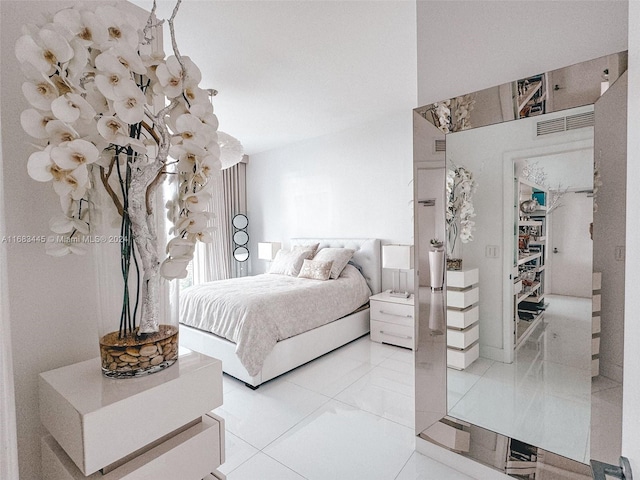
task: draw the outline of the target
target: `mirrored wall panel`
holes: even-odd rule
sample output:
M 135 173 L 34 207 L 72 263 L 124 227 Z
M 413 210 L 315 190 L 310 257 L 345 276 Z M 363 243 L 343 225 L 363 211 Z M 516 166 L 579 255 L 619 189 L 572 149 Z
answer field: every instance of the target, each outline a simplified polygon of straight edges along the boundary
M 621 431 L 622 370 L 624 269 L 624 256 L 626 133 L 626 53 L 619 53 L 551 72 L 540 73 L 486 90 L 429 105 L 415 110 L 415 202 L 419 335 L 416 356 L 416 433 L 422 438 L 447 447 L 510 474 L 528 475 L 524 478 L 548 478 L 548 469 L 573 472 L 556 478 L 571 478 L 593 459 L 617 464 L 620 453 Z M 426 356 L 419 348 L 434 348 L 434 329 L 429 329 L 429 318 L 443 310 L 443 340 Z M 445 268 L 443 301 L 434 305 L 434 292 L 441 292 L 430 273 Z

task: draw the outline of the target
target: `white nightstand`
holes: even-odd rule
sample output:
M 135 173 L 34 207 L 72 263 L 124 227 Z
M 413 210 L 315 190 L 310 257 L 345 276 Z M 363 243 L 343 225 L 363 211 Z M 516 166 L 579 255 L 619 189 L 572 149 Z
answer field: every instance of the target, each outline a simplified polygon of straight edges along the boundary
M 385 343 L 412 349 L 415 350 L 415 324 L 414 295 L 406 298 L 392 296 L 387 292 L 383 292 L 370 297 L 370 330 L 371 340 L 381 343 Z

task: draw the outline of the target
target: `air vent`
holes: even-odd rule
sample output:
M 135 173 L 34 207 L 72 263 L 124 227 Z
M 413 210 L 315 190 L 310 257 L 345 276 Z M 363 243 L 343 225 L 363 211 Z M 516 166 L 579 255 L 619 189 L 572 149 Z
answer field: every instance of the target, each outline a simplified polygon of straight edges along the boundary
M 567 122 L 567 130 L 572 130 L 586 127 L 590 127 L 594 126 L 594 111 L 584 113 L 570 116 L 566 117 Z
M 446 140 L 444 139 L 436 139 L 434 143 L 434 150 L 436 153 L 441 152 L 446 152 Z
M 543 121 L 537 123 L 537 136 L 548 135 L 546 134 L 556 133 L 588 127 L 594 126 L 594 112 L 586 112 L 584 113 Z
M 542 121 L 537 123 L 537 136 L 547 135 L 547 134 L 563 132 L 566 131 L 565 122 L 565 117 L 550 120 Z

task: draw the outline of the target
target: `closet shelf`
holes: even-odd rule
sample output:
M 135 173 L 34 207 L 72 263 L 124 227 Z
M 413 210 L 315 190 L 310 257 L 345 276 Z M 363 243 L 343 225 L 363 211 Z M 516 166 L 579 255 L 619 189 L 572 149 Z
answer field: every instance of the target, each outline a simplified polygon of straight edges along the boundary
M 525 255 L 519 255 L 518 261 L 517 264 L 519 266 L 536 259 L 541 257 L 541 252 L 536 252 L 536 253 Z

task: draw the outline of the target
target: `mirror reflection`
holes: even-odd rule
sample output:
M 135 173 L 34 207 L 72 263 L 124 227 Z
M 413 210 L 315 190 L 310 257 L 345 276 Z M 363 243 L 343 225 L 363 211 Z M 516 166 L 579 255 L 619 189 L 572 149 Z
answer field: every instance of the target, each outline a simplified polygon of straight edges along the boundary
M 233 256 L 236 261 L 241 262 L 245 262 L 248 260 L 249 256 L 249 250 L 244 246 L 240 246 L 236 248 L 235 248 L 233 252 Z
M 482 338 L 478 358 L 470 363 L 449 362 L 448 385 L 448 412 L 454 417 L 553 451 L 584 463 L 590 460 L 589 435 L 591 383 L 591 304 L 592 242 L 590 236 L 593 206 L 593 107 L 589 106 L 455 133 L 447 136 L 447 162 L 450 172 L 461 164 L 478 185 L 471 200 L 478 226 L 473 233 L 473 241 L 459 244 L 462 269 L 458 272 L 448 271 L 450 277 L 474 275 L 481 278 L 454 285 L 449 281 L 448 297 L 460 296 L 471 285 L 477 285 L 475 296 L 450 306 L 451 315 L 477 304 L 482 320 L 473 336 Z M 577 116 L 587 116 L 579 128 L 538 135 L 540 125 L 559 119 L 563 122 Z
M 592 458 L 616 465 L 620 454 L 621 430 L 624 269 L 624 257 L 626 173 L 626 51 L 419 108 L 414 115 L 416 233 L 419 331 L 416 354 L 416 432 L 419 436 L 517 477 L 519 472 L 509 467 L 510 462 L 527 461 L 528 478 L 543 478 L 547 468 L 579 473 Z M 443 336 L 430 324 L 440 268 L 446 269 L 444 304 L 446 315 Z

